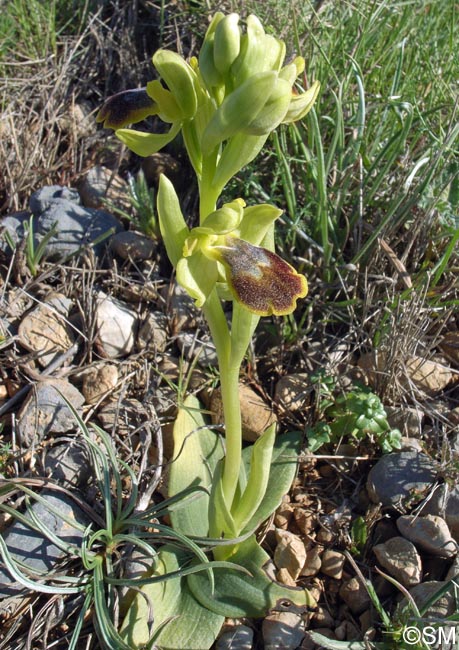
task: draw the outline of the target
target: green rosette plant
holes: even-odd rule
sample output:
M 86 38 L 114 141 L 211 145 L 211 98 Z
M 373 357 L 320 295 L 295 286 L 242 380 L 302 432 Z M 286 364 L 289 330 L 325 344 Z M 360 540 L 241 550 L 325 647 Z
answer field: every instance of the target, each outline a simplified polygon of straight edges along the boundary
M 290 314 L 308 291 L 307 279 L 274 253 L 274 223 L 282 211 L 269 204 L 249 205 L 241 198 L 219 206 L 219 197 L 229 180 L 254 159 L 277 126 L 304 118 L 313 105 L 320 89 L 317 81 L 304 93 L 296 89 L 297 78 L 304 71 L 304 61 L 300 56 L 284 66 L 285 43 L 266 33 L 256 15 L 247 16 L 245 32 L 241 29 L 239 15 L 216 13 L 210 23 L 199 56 L 187 62 L 175 52 L 160 49 L 152 56 L 158 77 L 144 88 L 122 92 L 108 99 L 97 116 L 98 121 L 115 130 L 116 136 L 139 156 L 153 155 L 181 133 L 198 182 L 200 219 L 198 226 L 190 230 L 181 210 L 179 199 L 171 182 L 163 174 L 158 185 L 157 206 L 160 230 L 170 260 L 175 269 L 178 282 L 203 310 L 217 351 L 224 416 L 225 449 L 219 436 L 207 427 L 197 398 L 189 396 L 180 409 L 174 429 L 175 458 L 170 468 L 169 495 L 198 484 L 208 490 L 186 508 L 171 514 L 174 529 L 187 536 L 208 539 L 215 560 L 226 561 L 225 568 L 214 569 L 214 582 L 205 572 L 167 581 L 166 586 L 147 585 L 133 601 L 121 630 L 131 647 L 141 647 L 159 629 L 157 641 L 162 648 L 206 649 L 213 643 L 225 617 L 259 617 L 287 602 L 304 609 L 315 604 L 306 590 L 285 587 L 271 580 L 263 569 L 270 557 L 258 544 L 254 534 L 258 526 L 275 510 L 294 479 L 300 442 L 299 434 L 291 433 L 276 438 L 274 426 L 265 431 L 253 446 L 242 449 L 241 414 L 238 391 L 240 367 L 261 316 Z M 178 570 L 193 559 L 171 547 L 162 549 L 151 571 L 156 575 Z M 155 114 L 170 127 L 166 134 L 149 133 L 125 127 Z M 231 325 L 227 322 L 222 305 L 223 300 L 233 300 Z M 153 607 L 155 618 L 153 629 L 149 623 L 150 602 Z

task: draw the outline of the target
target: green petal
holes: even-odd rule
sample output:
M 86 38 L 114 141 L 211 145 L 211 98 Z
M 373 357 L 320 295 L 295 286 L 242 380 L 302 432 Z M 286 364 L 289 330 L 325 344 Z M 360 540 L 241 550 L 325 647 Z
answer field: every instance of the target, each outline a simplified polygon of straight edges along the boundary
M 202 307 L 215 286 L 218 276 L 218 270 L 216 262 L 206 257 L 200 250 L 189 257 L 180 259 L 177 265 L 176 272 L 177 281 L 195 301 L 197 307 Z
M 220 209 L 216 210 L 208 215 L 203 222 L 203 226 L 218 234 L 226 234 L 236 229 L 241 222 L 244 212 L 244 202 L 240 199 L 223 205 Z
M 149 96 L 157 104 L 159 117 L 166 122 L 173 123 L 182 120 L 183 117 L 182 112 L 171 92 L 164 88 L 159 80 L 155 80 L 147 83 L 147 92 Z
M 115 133 L 118 138 L 130 149 L 139 156 L 145 157 L 156 153 L 174 139 L 180 130 L 182 123 L 176 122 L 167 134 L 153 134 L 130 129 L 118 129 Z
M 221 260 L 225 265 L 227 272 L 227 281 L 236 300 L 251 312 L 262 316 L 290 314 L 295 310 L 297 299 L 306 296 L 308 289 L 306 278 L 298 273 L 286 262 L 274 253 L 266 249 L 251 244 L 241 239 L 226 236 L 226 245 L 218 248 L 221 256 Z

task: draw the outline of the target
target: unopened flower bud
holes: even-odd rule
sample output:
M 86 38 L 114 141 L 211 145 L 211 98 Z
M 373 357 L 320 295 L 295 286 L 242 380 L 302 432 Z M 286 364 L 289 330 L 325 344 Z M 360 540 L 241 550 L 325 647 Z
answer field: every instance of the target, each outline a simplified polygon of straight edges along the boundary
M 197 96 L 196 87 L 198 83 L 196 74 L 180 55 L 171 51 L 160 49 L 153 55 L 153 63 L 172 94 L 181 110 L 183 119 L 187 119 L 191 118 L 195 115 L 197 108 Z
M 216 68 L 222 76 L 226 75 L 239 54 L 240 50 L 240 40 L 241 38 L 240 29 L 238 25 L 239 17 L 237 13 L 231 13 L 223 18 L 218 24 L 215 31 L 213 54 L 214 62 Z

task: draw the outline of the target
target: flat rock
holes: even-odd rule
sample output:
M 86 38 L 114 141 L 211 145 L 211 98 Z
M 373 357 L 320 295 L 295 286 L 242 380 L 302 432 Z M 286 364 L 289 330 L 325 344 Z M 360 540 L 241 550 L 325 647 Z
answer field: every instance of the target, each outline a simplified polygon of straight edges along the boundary
M 436 601 L 427 611 L 423 613 L 423 619 L 433 618 L 443 620 L 447 617 L 453 615 L 456 611 L 455 599 L 452 588 L 439 598 Z M 443 581 L 426 581 L 410 589 L 410 594 L 413 598 L 419 608 L 421 608 L 437 593 L 447 584 Z M 407 605 L 406 601 L 404 598 L 399 605 L 401 609 Z
M 136 313 L 125 304 L 99 290 L 97 297 L 96 312 L 97 336 L 97 344 L 100 354 L 108 358 L 116 358 L 126 356 L 132 352 L 138 323 L 138 318 Z
M 401 534 L 423 550 L 437 557 L 448 558 L 454 557 L 458 553 L 457 543 L 452 539 L 450 531 L 444 519 L 438 516 L 432 515 L 421 516 L 405 515 L 397 518 L 397 526 Z
M 156 244 L 152 239 L 134 231 L 123 231 L 113 235 L 110 241 L 110 247 L 113 252 L 123 259 L 138 262 L 150 259 L 153 255 L 156 249 Z
M 383 455 L 368 473 L 367 488 L 371 500 L 375 503 L 380 503 L 384 506 L 390 506 L 404 513 L 412 504 L 421 499 L 435 481 L 438 473 L 434 462 L 425 454 L 414 451 L 402 451 Z
M 48 381 L 38 382 L 30 392 L 19 413 L 17 422 L 19 435 L 23 445 L 27 447 L 34 442 L 38 442 L 51 433 L 63 433 L 76 428 L 77 424 L 75 417 L 62 396 L 79 412 L 84 402 L 84 397 L 74 386 L 64 379 L 53 379 Z
M 266 429 L 277 421 L 275 414 L 264 401 L 251 387 L 244 384 L 239 384 L 239 398 L 241 407 L 242 425 L 242 436 L 244 441 L 251 442 L 255 442 L 263 433 Z M 224 420 L 223 415 L 223 408 L 220 389 L 218 387 L 212 394 L 210 402 L 210 406 L 211 416 L 213 424 L 222 424 Z
M 422 575 L 422 566 L 421 559 L 417 550 L 413 543 L 403 537 L 393 537 L 384 543 L 374 546 L 373 550 L 380 565 L 391 575 L 408 588 L 420 583 Z
M 25 316 L 19 325 L 18 332 L 19 341 L 24 348 L 36 354 L 39 363 L 44 367 L 48 365 L 58 356 L 71 348 L 75 340 L 74 332 L 68 323 L 66 318 L 72 302 L 60 294 L 55 294 L 47 302 L 39 305 Z
M 72 440 L 63 444 L 58 444 L 48 449 L 44 461 L 44 468 L 46 476 L 49 476 L 60 485 L 67 488 L 81 488 L 85 486 L 92 475 L 91 459 L 87 447 L 79 440 Z

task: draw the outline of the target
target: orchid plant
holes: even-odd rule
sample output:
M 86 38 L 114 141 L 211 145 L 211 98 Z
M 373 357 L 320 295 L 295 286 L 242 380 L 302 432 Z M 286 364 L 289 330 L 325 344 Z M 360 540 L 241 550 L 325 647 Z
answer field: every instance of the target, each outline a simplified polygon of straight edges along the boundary
M 144 587 L 152 601 L 170 604 L 155 610 L 155 625 L 171 618 L 159 636 L 161 647 L 185 647 L 209 648 L 225 616 L 261 616 L 285 599 L 304 607 L 313 603 L 306 591 L 283 587 L 270 580 L 262 568 L 269 558 L 256 542 L 254 530 L 274 511 L 295 475 L 299 436 L 287 433 L 276 440 L 275 427 L 270 427 L 251 448 L 242 449 L 239 369 L 261 316 L 290 314 L 308 291 L 307 280 L 274 252 L 274 223 L 282 211 L 270 204 L 248 205 L 241 197 L 219 206 L 219 199 L 228 181 L 256 157 L 275 128 L 303 118 L 312 107 L 320 89 L 317 81 L 306 92 L 299 92 L 295 85 L 306 64 L 300 56 L 284 66 L 286 50 L 284 42 L 266 33 L 256 15 L 247 16 L 245 32 L 241 29 L 239 15 L 216 13 L 211 21 L 199 55 L 188 62 L 175 52 L 161 49 L 154 54 L 153 63 L 159 77 L 141 89 L 124 91 L 108 99 L 98 114 L 97 120 L 115 131 L 117 137 L 140 157 L 156 153 L 181 133 L 198 182 L 200 224 L 190 230 L 181 211 L 179 199 L 171 182 L 162 175 L 156 197 L 160 230 L 170 260 L 175 269 L 178 282 L 204 311 L 218 357 L 224 418 L 225 451 L 216 433 L 207 428 L 197 400 L 190 395 L 180 409 L 174 431 L 176 457 L 170 469 L 169 494 L 174 494 L 191 485 L 205 486 L 209 493 L 171 516 L 174 527 L 183 534 L 208 538 L 216 560 L 228 560 L 228 571 L 220 571 L 214 582 L 204 574 L 194 574 L 186 583 L 168 582 L 166 589 L 180 589 L 178 598 L 157 591 L 158 586 Z M 127 640 L 134 647 L 149 640 L 145 598 L 137 597 L 129 611 L 123 628 Z M 125 127 L 155 114 L 169 127 L 166 133 L 149 133 Z M 172 548 L 164 550 L 154 572 L 174 571 L 183 561 Z M 198 640 L 189 633 L 191 617 L 196 634 L 196 621 L 205 621 Z M 221 303 L 232 299 L 232 318 L 229 326 Z M 250 575 L 229 569 L 242 566 Z

